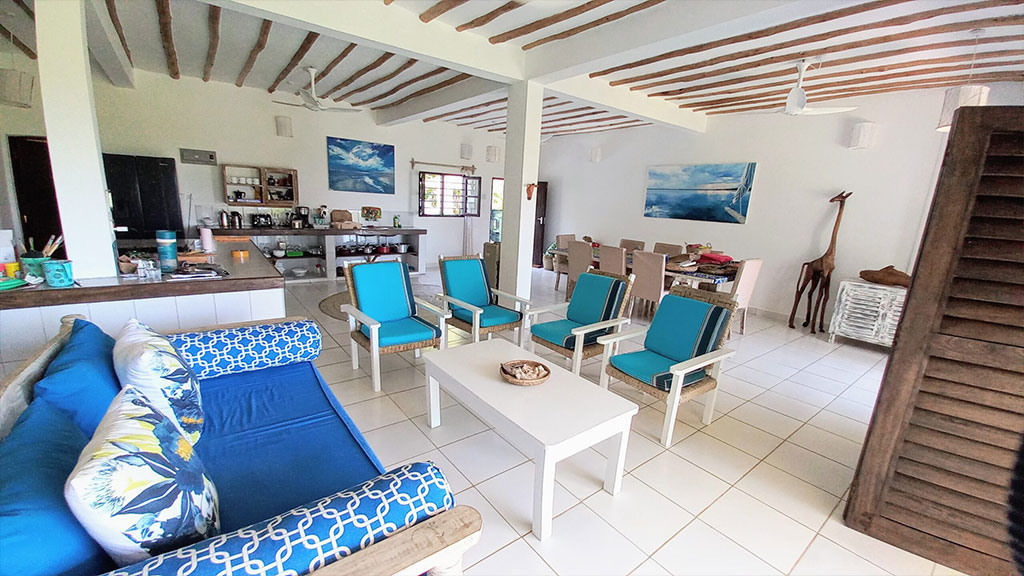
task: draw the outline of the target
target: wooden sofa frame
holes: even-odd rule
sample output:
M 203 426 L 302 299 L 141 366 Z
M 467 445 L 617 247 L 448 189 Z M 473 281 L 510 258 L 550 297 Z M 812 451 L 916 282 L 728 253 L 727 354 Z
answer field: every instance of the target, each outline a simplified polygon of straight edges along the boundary
M 468 506 L 456 506 L 451 509 L 419 523 L 399 530 L 386 539 L 315 570 L 316 576 L 396 575 L 409 576 L 427 573 L 433 576 L 452 576 L 462 574 L 462 555 L 481 538 L 482 520 L 478 511 Z M 0 385 L 0 441 L 6 438 L 17 419 L 31 402 L 35 383 L 43 377 L 48 366 L 67 342 L 75 319 L 84 317 L 76 314 L 62 317 L 59 333 L 44 345 L 42 349 L 5 377 Z M 182 330 L 179 332 L 192 332 L 306 320 L 301 317 L 286 317 Z

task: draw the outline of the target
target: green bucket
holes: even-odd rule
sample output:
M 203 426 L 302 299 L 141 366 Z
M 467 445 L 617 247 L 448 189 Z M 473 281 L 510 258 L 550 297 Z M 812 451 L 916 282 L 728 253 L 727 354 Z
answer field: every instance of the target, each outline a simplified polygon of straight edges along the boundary
M 33 275 L 43 279 L 44 275 L 42 265 L 43 263 L 50 260 L 50 257 L 36 258 L 30 258 L 24 257 L 21 258 L 23 270 Z

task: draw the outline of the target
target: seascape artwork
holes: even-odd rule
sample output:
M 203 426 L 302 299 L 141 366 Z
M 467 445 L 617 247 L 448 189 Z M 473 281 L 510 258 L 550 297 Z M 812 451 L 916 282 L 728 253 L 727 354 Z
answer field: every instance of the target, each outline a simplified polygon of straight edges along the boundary
M 384 194 L 395 194 L 395 171 L 394 146 L 390 145 L 341 138 L 327 137 L 328 173 L 329 188 L 333 191 Z
M 648 168 L 646 195 L 644 213 L 645 217 L 694 220 L 743 224 L 746 220 L 756 163 L 745 163 L 655 166 Z

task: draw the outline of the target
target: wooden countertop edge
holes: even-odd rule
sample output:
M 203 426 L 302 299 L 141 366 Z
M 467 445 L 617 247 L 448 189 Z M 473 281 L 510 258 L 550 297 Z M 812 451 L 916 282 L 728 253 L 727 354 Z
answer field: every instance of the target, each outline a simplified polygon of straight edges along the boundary
M 284 288 L 284 277 L 279 277 L 200 280 L 173 282 L 160 282 L 116 285 L 110 286 L 72 288 L 60 290 L 37 291 L 30 289 L 0 293 L 0 310 L 127 300 L 234 292 Z
M 319 229 L 307 228 L 303 229 L 281 228 L 248 228 L 234 229 L 212 228 L 212 233 L 216 236 L 235 236 L 239 237 L 262 236 L 300 235 L 317 236 L 387 236 L 410 235 L 426 235 L 428 230 L 421 228 L 400 228 L 383 227 L 379 228 L 368 228 L 344 230 L 336 229 Z

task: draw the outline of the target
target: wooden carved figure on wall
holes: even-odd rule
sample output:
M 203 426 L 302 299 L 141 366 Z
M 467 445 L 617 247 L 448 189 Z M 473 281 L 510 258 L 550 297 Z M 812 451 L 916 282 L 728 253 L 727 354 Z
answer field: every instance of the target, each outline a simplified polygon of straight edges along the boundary
M 838 232 L 846 200 L 852 193 L 843 192 L 830 199 L 830 202 L 839 202 L 839 208 L 834 225 L 830 243 L 825 253 L 819 258 L 802 264 L 801 271 L 788 324 L 790 328 L 794 328 L 794 321 L 802 295 L 810 284 L 807 296 L 807 312 L 805 322 L 801 325 L 806 327 L 810 324 L 812 334 L 816 333 L 815 322 L 817 322 L 817 331 L 824 331 L 823 325 L 825 310 L 829 297 L 831 275 L 835 267 L 835 255 Z M 818 292 L 815 301 L 814 296 L 816 288 Z M 814 303 L 812 312 L 812 299 Z

